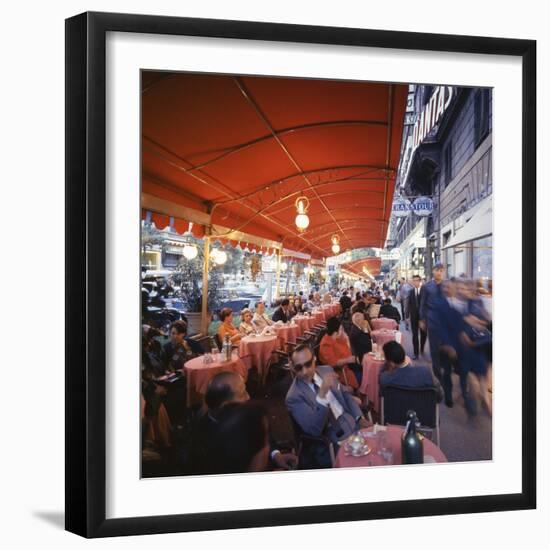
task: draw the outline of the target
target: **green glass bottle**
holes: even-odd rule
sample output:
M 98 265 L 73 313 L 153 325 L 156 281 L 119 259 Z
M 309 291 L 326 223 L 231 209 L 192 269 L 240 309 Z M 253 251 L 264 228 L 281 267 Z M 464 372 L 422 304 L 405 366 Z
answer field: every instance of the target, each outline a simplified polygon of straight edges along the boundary
M 416 430 L 418 419 L 415 411 L 409 410 L 407 413 L 407 424 L 402 436 L 401 446 L 402 464 L 418 464 L 424 462 L 423 442 L 421 437 Z

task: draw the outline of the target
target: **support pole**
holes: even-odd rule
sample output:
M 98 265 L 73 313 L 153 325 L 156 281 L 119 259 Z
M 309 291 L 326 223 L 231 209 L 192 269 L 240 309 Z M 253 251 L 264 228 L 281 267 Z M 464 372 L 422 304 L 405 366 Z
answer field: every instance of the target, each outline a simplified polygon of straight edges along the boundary
M 208 300 L 208 281 L 210 257 L 210 236 L 204 236 L 204 255 L 203 268 L 202 291 L 201 327 L 201 333 L 207 336 L 208 332 L 209 323 Z
M 275 300 L 278 300 L 280 296 L 280 283 L 281 263 L 281 259 L 282 249 L 278 248 L 277 251 L 277 258 L 276 279 L 276 285 Z

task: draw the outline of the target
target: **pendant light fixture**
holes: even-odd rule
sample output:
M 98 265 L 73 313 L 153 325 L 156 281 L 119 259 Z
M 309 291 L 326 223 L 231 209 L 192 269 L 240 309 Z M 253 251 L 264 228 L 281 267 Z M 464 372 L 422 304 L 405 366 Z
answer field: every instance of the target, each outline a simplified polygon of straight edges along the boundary
M 295 203 L 297 214 L 295 220 L 295 224 L 299 231 L 305 231 L 309 225 L 310 221 L 308 216 L 307 211 L 309 207 L 309 201 L 306 196 L 301 196 L 296 199 Z

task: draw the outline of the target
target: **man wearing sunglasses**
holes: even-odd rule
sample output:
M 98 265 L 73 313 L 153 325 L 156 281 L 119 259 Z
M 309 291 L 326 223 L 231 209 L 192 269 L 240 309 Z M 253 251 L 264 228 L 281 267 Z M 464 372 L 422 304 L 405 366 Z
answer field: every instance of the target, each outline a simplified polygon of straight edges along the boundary
M 337 444 L 347 438 L 358 429 L 366 428 L 368 424 L 357 402 L 350 393 L 342 388 L 334 371 L 330 366 L 316 366 L 315 357 L 308 345 L 299 345 L 291 356 L 291 365 L 295 373 L 295 378 L 286 396 L 286 406 L 295 422 L 305 435 L 318 438 L 322 436 L 327 436 L 333 444 Z M 317 449 L 312 460 L 315 464 L 311 467 L 330 467 L 330 463 L 320 449 Z

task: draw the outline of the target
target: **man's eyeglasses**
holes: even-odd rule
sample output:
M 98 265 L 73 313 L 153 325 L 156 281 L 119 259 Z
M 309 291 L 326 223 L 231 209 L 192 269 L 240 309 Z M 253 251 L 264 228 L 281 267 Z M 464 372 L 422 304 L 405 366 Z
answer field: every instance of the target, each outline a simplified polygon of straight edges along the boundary
M 312 365 L 314 361 L 314 357 L 302 364 L 298 363 L 293 364 L 293 366 L 294 370 L 299 371 L 303 369 L 304 368 L 310 368 Z

